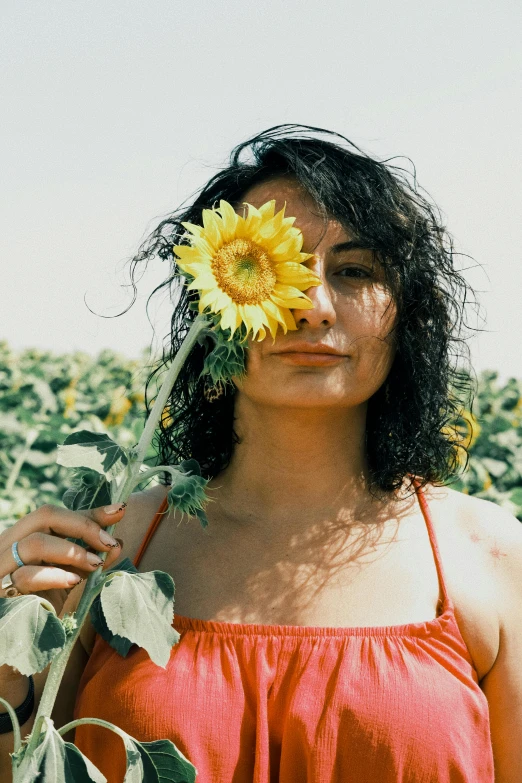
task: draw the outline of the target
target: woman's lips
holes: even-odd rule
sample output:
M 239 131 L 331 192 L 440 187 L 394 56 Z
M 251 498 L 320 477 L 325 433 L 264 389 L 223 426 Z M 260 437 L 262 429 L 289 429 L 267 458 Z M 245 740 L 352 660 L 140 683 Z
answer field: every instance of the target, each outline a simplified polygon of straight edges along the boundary
M 324 366 L 337 364 L 345 360 L 347 357 L 343 355 L 324 353 L 300 352 L 284 352 L 276 354 L 282 360 L 286 363 L 293 364 L 297 364 L 309 366 Z

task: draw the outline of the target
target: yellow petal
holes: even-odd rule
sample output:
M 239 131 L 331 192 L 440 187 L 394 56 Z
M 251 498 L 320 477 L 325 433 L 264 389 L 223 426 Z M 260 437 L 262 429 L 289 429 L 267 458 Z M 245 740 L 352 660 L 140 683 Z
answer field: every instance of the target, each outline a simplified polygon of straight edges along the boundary
M 177 246 L 173 246 L 173 251 L 178 258 L 188 261 L 196 259 L 198 255 L 198 251 L 194 247 L 186 245 L 181 245 Z
M 277 282 L 283 284 L 292 285 L 302 291 L 307 289 L 308 287 L 321 284 L 321 280 L 317 275 L 307 268 L 296 262 L 284 262 L 286 263 L 276 264 L 274 268 L 277 278 Z
M 226 309 L 222 312 L 221 316 L 220 327 L 224 330 L 229 329 L 234 333 L 236 329 L 241 323 L 241 319 L 238 312 L 236 307 L 233 304 Z
M 259 212 L 263 217 L 265 219 L 269 219 L 274 216 L 276 200 L 274 199 L 269 201 L 264 204 L 259 208 Z M 282 211 L 284 214 L 284 209 Z M 285 204 L 286 206 L 286 201 Z
M 213 248 L 215 250 L 219 249 L 222 243 L 221 238 L 221 234 L 219 226 L 219 219 L 214 210 L 204 209 L 202 215 L 205 233 L 205 239 Z
M 204 228 L 200 226 L 189 222 L 182 222 L 181 225 L 188 231 L 196 236 L 200 236 Z
M 220 289 L 218 289 L 218 295 L 215 301 L 215 309 L 221 311 L 228 307 L 232 304 L 232 300 L 228 294 Z
M 209 291 L 205 292 L 200 298 L 200 304 L 203 309 L 208 306 L 212 306 L 216 299 L 218 295 L 218 288 L 214 288 Z M 215 311 L 213 307 L 213 311 Z
M 286 297 L 282 298 L 273 293 L 269 298 L 283 309 L 312 309 L 314 306 L 312 301 L 308 297 L 290 298 Z
M 212 289 L 216 288 L 216 283 L 215 279 L 211 273 L 207 271 L 207 272 L 199 275 L 187 286 L 187 290 L 191 290 L 198 289 L 202 290 L 208 289 Z
M 285 299 L 288 298 L 288 299 L 303 296 L 302 292 L 297 288 L 291 285 L 282 284 L 276 283 L 273 292 L 275 295 Z
M 231 204 L 221 199 L 220 204 L 220 211 L 222 219 L 222 224 L 221 231 L 223 243 L 230 241 L 234 236 L 238 222 L 239 217 L 233 208 Z
M 287 239 L 280 244 L 276 247 L 272 249 L 272 254 L 277 262 L 281 257 L 281 259 L 286 256 L 295 256 L 299 251 L 301 246 L 298 239 L 292 237 Z

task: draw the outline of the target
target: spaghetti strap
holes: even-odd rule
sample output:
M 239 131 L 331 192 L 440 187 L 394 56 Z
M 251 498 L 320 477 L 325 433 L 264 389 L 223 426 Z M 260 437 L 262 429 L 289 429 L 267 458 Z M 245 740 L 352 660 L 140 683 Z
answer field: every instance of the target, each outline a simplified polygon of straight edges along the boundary
M 420 486 L 419 480 L 416 477 L 413 482 L 417 496 L 426 524 L 429 538 L 433 553 L 441 591 L 443 596 L 442 603 L 442 611 L 446 611 L 447 608 L 453 606 L 452 602 L 447 589 L 440 553 L 428 504 L 423 490 Z
M 145 536 L 142 541 L 134 560 L 135 567 L 138 568 L 141 560 L 149 543 L 153 536 L 168 506 L 168 496 L 166 496 L 162 502 L 150 524 Z

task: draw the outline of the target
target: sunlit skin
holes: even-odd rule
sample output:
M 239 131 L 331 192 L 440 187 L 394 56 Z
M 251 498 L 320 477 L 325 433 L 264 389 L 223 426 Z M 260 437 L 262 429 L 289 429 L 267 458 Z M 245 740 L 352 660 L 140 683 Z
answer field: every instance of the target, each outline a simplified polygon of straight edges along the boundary
M 274 198 L 277 211 L 286 204 L 285 214 L 296 218 L 294 225 L 303 232 L 303 252 L 315 254 L 307 263 L 323 282 L 305 291 L 314 304 L 313 309 L 293 310 L 298 331 L 278 332 L 274 343 L 270 336 L 260 342 L 250 342 L 246 379 L 238 387 L 235 409 L 235 428 L 242 442 L 235 446 L 231 463 L 210 485 L 221 488 L 219 503 L 226 517 L 239 523 L 258 524 L 269 533 L 284 524 L 286 531 L 342 511 L 355 518 L 359 509 L 373 501 L 367 490 L 368 471 L 364 443 L 368 399 L 383 385 L 395 358 L 396 305 L 385 285 L 383 272 L 370 249 L 344 250 L 336 246 L 354 239 L 338 221 L 330 218 L 326 226 L 316 204 L 293 178 L 281 178 L 257 185 L 245 193 L 242 200 L 257 207 Z M 343 355 L 335 357 L 302 353 L 284 354 L 278 353 L 304 341 L 310 344 L 323 343 Z

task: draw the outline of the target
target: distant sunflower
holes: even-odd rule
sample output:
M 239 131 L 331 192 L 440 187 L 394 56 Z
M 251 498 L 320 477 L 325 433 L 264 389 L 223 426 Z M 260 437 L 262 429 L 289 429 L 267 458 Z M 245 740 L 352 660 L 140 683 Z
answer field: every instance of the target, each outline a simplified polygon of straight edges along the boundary
M 302 292 L 313 286 L 320 285 L 320 279 L 302 264 L 313 255 L 300 252 L 303 244 L 302 232 L 293 226 L 295 217 L 284 217 L 285 207 L 275 215 L 275 200 L 268 201 L 258 209 L 249 204 L 247 217 L 236 214 L 231 204 L 221 199 L 219 208 L 202 210 L 203 227 L 186 222 L 181 224 L 187 229 L 191 244 L 172 247 L 179 267 L 192 278 L 187 288 L 200 290 L 199 313 L 207 310 L 220 316 L 220 328 L 231 332 L 230 340 L 243 323 L 248 334 L 252 332 L 254 339 L 261 340 L 266 336 L 266 326 L 274 339 L 279 324 L 285 332 L 297 329 L 291 308 L 308 309 L 313 308 L 313 302 Z
M 466 461 L 466 453 L 465 449 L 469 452 L 478 438 L 481 432 L 481 427 L 477 419 L 471 411 L 462 410 L 455 426 L 448 426 L 443 428 L 443 433 L 449 435 L 456 435 L 457 439 L 454 445 L 454 449 L 460 466 L 464 465 Z

